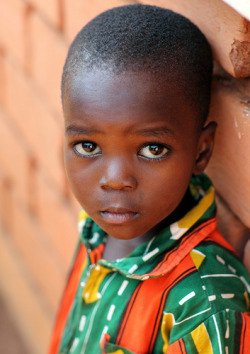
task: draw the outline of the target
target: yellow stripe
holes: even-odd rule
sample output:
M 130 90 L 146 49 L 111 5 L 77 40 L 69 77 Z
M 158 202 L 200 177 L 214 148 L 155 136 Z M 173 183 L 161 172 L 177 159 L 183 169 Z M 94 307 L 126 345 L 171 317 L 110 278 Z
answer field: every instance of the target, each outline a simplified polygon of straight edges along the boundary
M 192 225 L 194 225 L 196 221 L 198 221 L 206 211 L 212 204 L 214 200 L 214 189 L 212 185 L 208 190 L 207 194 L 201 199 L 197 206 L 196 206 L 187 213 L 183 218 L 178 221 L 178 227 L 181 228 L 185 228 L 189 229 Z
M 248 310 L 249 309 L 249 305 L 250 303 L 247 291 L 245 291 L 244 296 L 246 301 L 247 309 Z
M 191 335 L 195 345 L 198 352 L 199 353 L 213 354 L 213 350 L 211 344 L 209 336 L 206 329 L 205 325 L 203 323 L 196 328 L 196 329 L 191 332 Z
M 103 280 L 106 276 L 107 274 L 111 272 L 111 270 L 103 267 L 99 265 L 97 265 L 92 271 L 89 277 L 86 285 L 83 292 L 82 296 L 86 303 L 91 303 L 97 301 L 99 298 L 99 293 L 98 295 L 99 288 Z
M 162 336 L 164 341 L 163 352 L 165 354 L 166 354 L 169 346 L 169 342 L 170 334 L 172 328 L 174 324 L 174 315 L 171 313 L 167 313 L 163 315 L 163 319 L 161 327 Z

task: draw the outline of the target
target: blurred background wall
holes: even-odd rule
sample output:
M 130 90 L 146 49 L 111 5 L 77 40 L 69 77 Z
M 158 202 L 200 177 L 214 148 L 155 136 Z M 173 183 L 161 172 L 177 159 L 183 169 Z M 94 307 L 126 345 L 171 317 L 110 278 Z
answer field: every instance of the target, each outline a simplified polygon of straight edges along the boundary
M 208 38 L 213 49 L 216 65 L 211 114 L 210 118 L 219 122 L 215 153 L 208 171 L 218 189 L 219 219 L 220 228 L 243 258 L 245 249 L 245 262 L 249 262 L 249 245 L 245 247 L 250 235 L 250 153 L 250 26 L 249 22 L 250 12 L 248 0 L 242 2 L 227 0 L 228 4 L 220 0 L 181 0 L 143 1 L 101 0 L 0 0 L 0 301 L 0 333 L 0 352 L 10 354 L 21 353 L 21 343 L 23 348 L 23 354 L 46 353 L 51 330 L 77 239 L 77 216 L 79 206 L 72 196 L 67 183 L 63 165 L 63 121 L 60 100 L 60 77 L 69 44 L 81 27 L 97 14 L 111 7 L 135 3 L 148 3 L 171 8 L 187 16 L 199 26 Z M 12 342 L 15 337 L 19 344 L 12 351 L 8 336 Z M 5 330 L 9 322 L 8 335 Z

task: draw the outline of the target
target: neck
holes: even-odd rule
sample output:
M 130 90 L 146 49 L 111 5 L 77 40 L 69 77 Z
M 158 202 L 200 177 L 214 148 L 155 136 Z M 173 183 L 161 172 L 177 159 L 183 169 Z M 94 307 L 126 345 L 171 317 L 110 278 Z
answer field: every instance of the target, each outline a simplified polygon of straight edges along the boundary
M 152 234 L 150 235 L 159 233 L 162 229 L 176 222 L 182 218 L 190 210 L 197 204 L 191 194 L 190 189 L 188 188 L 181 202 L 175 210 L 152 229 L 149 232 Z

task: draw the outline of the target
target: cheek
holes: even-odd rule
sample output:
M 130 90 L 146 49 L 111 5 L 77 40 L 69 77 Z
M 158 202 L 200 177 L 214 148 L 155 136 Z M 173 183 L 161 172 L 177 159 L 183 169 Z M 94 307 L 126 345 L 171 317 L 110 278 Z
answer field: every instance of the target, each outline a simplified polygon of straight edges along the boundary
M 74 194 L 78 201 L 82 204 L 82 200 L 84 200 L 90 193 L 91 187 L 92 182 L 93 184 L 93 177 L 91 177 L 89 173 L 87 173 L 86 167 L 82 166 L 81 161 L 75 161 L 77 160 L 66 155 L 65 156 L 65 167 L 68 179 L 72 190 Z
M 151 184 L 147 186 L 148 193 L 146 193 L 146 198 L 151 199 L 152 204 L 154 205 L 156 209 L 167 209 L 167 212 L 172 212 L 179 204 L 183 198 L 188 188 L 192 172 L 189 165 L 189 168 L 185 171 L 175 168 L 166 169 L 160 174 L 156 177 L 155 175 Z

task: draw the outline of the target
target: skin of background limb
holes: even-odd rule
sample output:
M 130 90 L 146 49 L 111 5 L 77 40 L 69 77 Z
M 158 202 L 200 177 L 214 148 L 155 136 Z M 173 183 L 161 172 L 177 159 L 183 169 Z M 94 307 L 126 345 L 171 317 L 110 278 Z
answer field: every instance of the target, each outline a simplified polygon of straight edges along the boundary
M 250 274 L 250 221 L 249 217 L 250 209 L 250 157 L 249 153 L 250 131 L 250 78 L 240 79 L 234 78 L 223 70 L 219 65 L 215 63 L 213 88 L 212 95 L 212 100 L 209 119 L 214 120 L 218 123 L 217 131 L 215 139 L 215 146 L 213 155 L 206 171 L 212 179 L 217 193 L 218 217 L 218 225 L 220 230 L 224 236 L 232 245 L 243 260 Z

